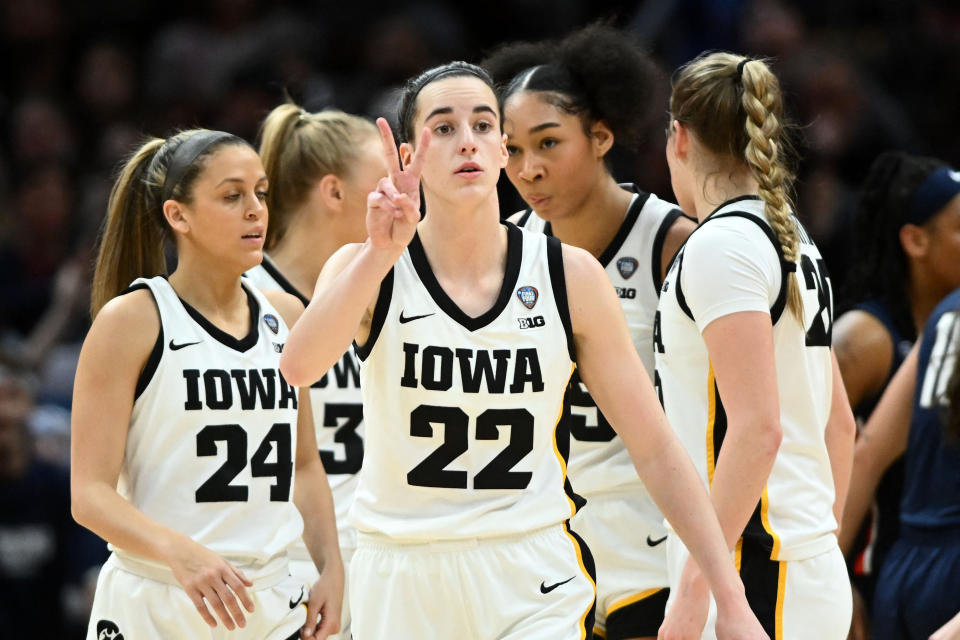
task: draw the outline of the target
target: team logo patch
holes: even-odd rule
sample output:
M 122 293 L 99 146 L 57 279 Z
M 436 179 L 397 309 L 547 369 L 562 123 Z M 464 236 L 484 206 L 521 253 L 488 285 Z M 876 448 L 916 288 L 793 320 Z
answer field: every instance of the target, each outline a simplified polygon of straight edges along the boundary
M 271 331 L 276 335 L 279 331 L 279 322 L 276 316 L 270 314 L 266 314 L 263 319 L 265 323 Z
M 624 279 L 629 279 L 635 272 L 639 263 L 635 258 L 629 257 L 619 258 L 617 262 L 617 267 L 619 272 Z
M 516 293 L 520 301 L 526 308 L 531 309 L 534 307 L 538 299 L 538 291 L 535 287 L 529 286 L 525 286 L 518 289 Z
M 120 632 L 119 628 L 113 621 L 102 619 L 97 622 L 97 640 L 124 640 L 124 636 Z

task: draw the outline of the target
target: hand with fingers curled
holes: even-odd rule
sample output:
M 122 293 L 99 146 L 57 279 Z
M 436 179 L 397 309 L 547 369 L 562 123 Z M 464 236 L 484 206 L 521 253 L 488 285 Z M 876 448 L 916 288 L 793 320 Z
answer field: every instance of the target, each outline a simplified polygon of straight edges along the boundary
M 307 622 L 301 631 L 301 640 L 324 640 L 329 636 L 336 633 L 340 630 L 344 583 L 342 563 L 337 571 L 337 567 L 325 567 L 318 580 L 311 588 L 307 611 Z
M 420 219 L 419 185 L 425 154 L 430 142 L 429 129 L 424 130 L 407 166 L 402 165 L 392 132 L 385 119 L 379 118 L 376 123 L 380 131 L 384 155 L 388 169 L 388 176 L 380 180 L 375 191 L 369 194 L 367 201 L 368 209 L 366 218 L 367 230 L 372 246 L 378 249 L 392 249 L 402 251 L 412 239 Z
M 224 558 L 187 537 L 183 536 L 175 542 L 167 560 L 168 565 L 203 619 L 211 627 L 217 627 L 217 617 L 228 630 L 246 627 L 246 619 L 240 605 L 250 613 L 254 612 L 254 603 L 247 590 L 253 584 L 243 573 Z

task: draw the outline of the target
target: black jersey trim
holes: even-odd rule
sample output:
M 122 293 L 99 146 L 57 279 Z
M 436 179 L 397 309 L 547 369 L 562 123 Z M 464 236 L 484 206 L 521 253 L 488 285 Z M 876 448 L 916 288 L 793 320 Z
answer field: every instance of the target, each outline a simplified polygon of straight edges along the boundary
M 762 199 L 757 195 L 748 194 L 733 198 L 724 202 L 711 211 L 704 219 L 704 222 L 716 213 L 721 209 L 735 203 L 745 201 L 758 201 Z
M 264 255 L 261 265 L 266 272 L 271 276 L 284 291 L 296 297 L 306 306 L 310 303 L 310 299 L 302 294 L 284 275 L 280 272 L 278 268 L 267 255 Z
M 595 561 L 591 552 L 588 546 L 581 536 L 574 531 L 570 526 L 569 519 L 563 523 L 566 532 L 575 546 L 577 547 L 582 565 L 582 569 L 586 572 L 587 576 L 590 581 L 593 588 L 594 596 L 591 606 L 584 614 L 581 630 L 581 637 L 587 639 L 591 638 L 596 622 L 596 608 L 597 604 L 596 591 L 596 583 L 597 577 Z
M 239 339 L 218 328 L 193 307 L 179 296 L 177 296 L 185 310 L 198 325 L 210 336 L 225 346 L 242 353 L 247 351 L 257 344 L 259 336 L 260 305 L 255 295 L 242 283 L 242 288 L 246 295 L 250 314 L 250 327 L 248 332 L 244 337 Z
M 576 353 L 573 336 L 572 324 L 568 301 L 562 253 L 562 243 L 556 238 L 550 235 L 547 239 L 547 259 L 552 288 L 556 305 L 564 330 L 567 342 L 568 351 L 571 361 L 576 362 Z
M 164 335 L 162 317 L 160 313 L 158 304 L 152 290 L 146 283 L 133 284 L 119 295 L 125 295 L 134 291 L 142 289 L 147 289 L 150 293 L 155 305 L 157 305 L 158 314 L 160 321 L 158 335 L 147 361 L 144 366 L 138 377 L 135 389 L 134 402 L 138 399 L 146 389 L 158 368 L 164 349 Z
M 381 282 L 378 295 L 374 307 L 369 335 L 364 345 L 360 345 L 354 340 L 352 344 L 359 360 L 364 361 L 370 354 L 384 326 L 392 298 L 394 278 L 394 268 L 391 269 Z
M 696 321 L 686 301 L 685 296 L 683 293 L 681 283 L 681 276 L 683 261 L 683 254 L 679 249 L 677 254 L 674 258 L 677 262 L 677 266 L 675 282 L 675 288 L 677 301 L 680 308 L 687 317 L 689 317 L 691 321 Z
M 717 219 L 731 217 L 737 217 L 747 219 L 758 225 L 771 242 L 777 254 L 781 269 L 781 283 L 777 298 L 770 309 L 771 323 L 775 325 L 781 317 L 786 305 L 788 280 L 791 272 L 795 270 L 795 265 L 788 262 L 783 254 L 783 250 L 772 229 L 760 216 L 743 211 L 728 211 L 715 216 L 711 215 L 710 219 Z
M 516 224 L 523 229 L 525 227 L 533 212 L 532 208 L 527 208 L 522 215 L 518 220 Z
M 415 234 L 408 247 L 411 260 L 417 274 L 433 300 L 446 315 L 470 331 L 476 331 L 488 325 L 500 315 L 509 303 L 518 279 L 522 261 L 523 243 L 523 233 L 515 224 L 504 221 L 507 232 L 507 253 L 506 266 L 499 294 L 492 307 L 479 316 L 473 317 L 466 314 L 447 294 L 436 279 L 418 234 Z
M 646 203 L 649 199 L 650 194 L 641 190 L 634 185 L 627 185 L 626 190 L 634 192 L 636 195 L 632 200 L 620 225 L 615 235 L 598 259 L 605 269 L 622 247 L 630 232 L 633 228 Z
M 679 209 L 673 209 L 664 218 L 659 227 L 655 236 L 652 250 L 651 267 L 651 273 L 653 286 L 658 298 L 662 284 L 661 265 L 663 251 L 663 246 L 668 232 L 678 218 L 683 217 L 683 212 Z

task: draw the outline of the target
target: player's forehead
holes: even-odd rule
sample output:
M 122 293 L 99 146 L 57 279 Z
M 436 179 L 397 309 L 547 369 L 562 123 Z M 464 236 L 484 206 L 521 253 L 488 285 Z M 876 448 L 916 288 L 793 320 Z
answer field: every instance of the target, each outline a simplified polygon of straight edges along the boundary
M 417 96 L 416 110 L 418 122 L 425 122 L 430 118 L 443 113 L 461 113 L 486 112 L 499 120 L 499 110 L 496 97 L 491 87 L 481 79 L 471 75 L 444 77 L 434 81 L 424 87 Z

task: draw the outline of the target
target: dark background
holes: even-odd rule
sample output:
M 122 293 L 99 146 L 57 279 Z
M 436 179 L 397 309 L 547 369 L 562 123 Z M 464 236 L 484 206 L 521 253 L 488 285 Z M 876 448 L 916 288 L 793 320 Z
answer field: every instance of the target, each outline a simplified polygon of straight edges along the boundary
M 145 134 L 164 136 L 179 128 L 201 126 L 234 132 L 254 142 L 259 121 L 288 94 L 309 110 L 333 107 L 370 116 L 392 114 L 398 84 L 423 69 L 455 58 L 476 62 L 498 42 L 559 36 L 601 17 L 635 34 L 662 66 L 663 78 L 646 145 L 640 153 L 615 153 L 615 176 L 672 199 L 663 151 L 669 72 L 705 49 L 727 49 L 755 56 L 771 56 L 801 136 L 797 200 L 800 216 L 824 252 L 840 298 L 858 234 L 851 221 L 861 182 L 874 156 L 892 147 L 937 156 L 958 166 L 960 138 L 956 122 L 960 101 L 960 3 L 943 0 L 814 0 L 793 3 L 770 0 L 648 0 L 631 4 L 606 0 L 532 0 L 473 2 L 314 2 L 250 0 L 163 1 L 159 0 L 0 0 L 0 365 L 0 383 L 28 389 L 30 404 L 5 411 L 6 396 L 0 390 L 0 429 L 22 429 L 27 436 L 27 457 L 65 467 L 68 459 L 70 390 L 79 345 L 89 321 L 86 308 L 93 248 L 115 170 Z M 4 595 L 24 589 L 23 513 L 16 508 L 0 509 L 0 622 L 2 637 L 17 638 L 34 624 Z M 81 560 L 46 567 L 33 578 L 47 590 L 46 607 L 63 610 L 64 625 L 85 625 L 83 589 L 57 593 L 63 584 L 84 584 L 80 564 L 95 568 L 102 546 L 66 534 L 67 555 Z M 13 478 L 10 450 L 0 441 L 0 504 L 14 504 L 24 477 Z M 506 214 L 521 206 L 505 178 L 500 186 Z M 53 621 L 40 619 L 41 637 L 54 637 Z

